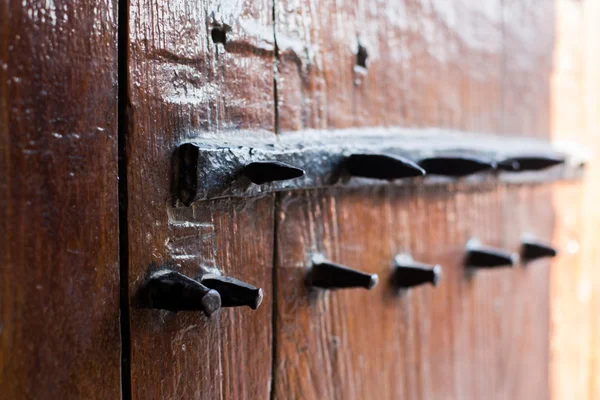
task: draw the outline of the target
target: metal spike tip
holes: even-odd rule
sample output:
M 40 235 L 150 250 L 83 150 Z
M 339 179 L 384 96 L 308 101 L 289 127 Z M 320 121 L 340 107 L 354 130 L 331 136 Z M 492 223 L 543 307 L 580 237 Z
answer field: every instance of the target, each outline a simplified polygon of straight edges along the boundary
M 540 170 L 565 163 L 565 158 L 561 156 L 549 155 L 542 155 L 538 156 L 520 156 L 508 158 L 499 162 L 498 165 L 498 169 L 515 172 L 522 171 L 533 171 Z
M 342 265 L 333 263 L 326 261 L 320 261 L 312 264 L 306 280 L 307 285 L 327 289 L 358 288 L 364 288 L 369 290 L 375 287 L 378 282 L 378 274 L 370 274 L 355 270 Z
M 467 267 L 476 268 L 489 268 L 513 266 L 517 263 L 518 257 L 517 255 L 500 249 L 496 249 L 488 247 L 479 247 L 477 248 L 467 249 L 467 254 L 465 263 Z
M 461 177 L 477 173 L 483 171 L 495 168 L 495 163 L 488 160 L 473 157 L 453 156 L 441 156 L 422 159 L 419 163 L 420 166 L 424 168 L 427 173 L 428 174 L 455 177 Z
M 261 288 L 258 288 L 240 280 L 230 277 L 211 274 L 206 274 L 200 277 L 200 282 L 207 287 L 216 290 L 219 294 L 221 298 L 221 303 L 222 307 L 230 307 L 247 306 L 254 310 L 259 307 L 263 299 L 263 292 Z
M 528 241 L 523 241 L 522 245 L 522 249 L 521 253 L 523 260 L 527 261 L 531 261 L 537 259 L 547 257 L 555 257 L 558 253 L 556 249 L 549 245 L 538 242 Z
M 349 174 L 356 177 L 360 177 L 385 180 L 391 180 L 414 177 L 425 175 L 425 171 L 418 165 L 412 161 L 401 157 L 382 154 L 351 154 L 346 161 L 346 167 Z
M 305 173 L 305 171 L 301 169 L 279 161 L 256 161 L 246 165 L 243 170 L 243 174 L 251 180 L 255 184 L 259 185 L 276 181 L 288 180 L 302 177 Z
M 437 286 L 441 278 L 442 270 L 440 265 L 429 265 L 416 262 L 409 256 L 405 255 L 400 255 L 395 258 L 395 264 L 394 279 L 397 286 L 403 288 L 408 288 L 428 283 L 430 283 L 434 286 Z

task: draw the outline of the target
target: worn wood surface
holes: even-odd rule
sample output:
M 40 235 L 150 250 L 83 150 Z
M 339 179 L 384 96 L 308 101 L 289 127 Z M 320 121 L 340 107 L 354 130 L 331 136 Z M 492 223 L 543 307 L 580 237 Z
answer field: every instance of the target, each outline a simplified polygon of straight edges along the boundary
M 549 187 L 488 187 L 474 192 L 457 185 L 446 190 L 409 192 L 396 189 L 324 193 L 320 191 L 283 195 L 279 209 L 277 274 L 278 289 L 276 398 L 337 398 L 341 399 L 382 398 L 449 398 L 472 399 L 488 398 L 523 399 L 548 397 L 547 365 L 548 345 L 548 261 L 535 262 L 528 266 L 479 272 L 472 276 L 466 275 L 463 263 L 465 242 L 475 236 L 490 245 L 518 251 L 522 232 L 536 233 L 541 240 L 550 240 L 553 225 L 552 210 L 534 206 L 549 196 Z M 380 284 L 372 290 L 309 291 L 303 283 L 309 256 L 318 252 L 332 260 L 358 269 L 379 274 Z M 443 278 L 438 288 L 420 287 L 401 294 L 390 285 L 393 256 L 408 251 L 419 261 L 444 265 Z
M 360 191 L 321 191 L 281 195 L 277 214 L 275 398 L 492 398 L 548 398 L 549 311 L 547 262 L 536 263 L 531 268 L 483 272 L 468 280 L 461 262 L 465 242 L 475 235 L 488 243 L 518 251 L 519 236 L 527 231 L 549 241 L 552 237 L 554 218 L 551 187 L 481 186 L 475 193 L 458 184 L 436 189 L 395 189 Z M 452 128 L 472 131 L 548 137 L 549 118 L 548 99 L 553 30 L 543 22 L 552 20 L 553 4 L 521 2 L 398 2 L 372 3 L 349 0 L 324 9 L 307 1 L 276 1 L 276 38 L 279 51 L 276 81 L 280 132 L 311 128 L 336 128 L 392 125 Z M 334 261 L 371 272 L 380 272 L 381 284 L 372 292 L 350 291 L 310 294 L 301 281 L 310 255 L 319 251 Z M 418 288 L 403 296 L 394 295 L 388 286 L 393 255 L 406 250 L 421 261 L 445 265 L 445 275 L 440 288 Z M 356 67 L 359 43 L 369 52 L 366 68 Z
M 271 281 L 273 246 L 273 196 L 248 201 L 227 201 L 203 203 L 193 208 L 173 208 L 171 189 L 171 158 L 179 143 L 201 134 L 225 138 L 227 131 L 251 130 L 269 132 L 274 131 L 273 51 L 271 7 L 268 2 L 177 1 L 167 3 L 143 0 L 130 3 L 130 102 L 127 176 L 128 180 L 129 276 L 131 307 L 131 361 L 132 395 L 134 399 L 162 399 L 267 398 L 270 389 L 272 336 L 271 331 Z M 265 300 L 256 312 L 245 308 L 223 309 L 209 320 L 198 312 L 173 314 L 136 308 L 135 296 L 147 270 L 166 263 L 193 277 L 204 268 L 216 268 L 225 274 L 263 288 Z M 225 44 L 213 43 L 213 28 L 225 30 Z M 223 41 L 222 32 L 214 31 L 216 39 Z
M 4 399 L 120 399 L 120 362 L 117 172 L 117 52 L 116 1 L 83 1 L 78 2 L 4 1 L 0 7 L 0 238 L 0 397 Z
M 275 26 L 279 57 L 277 86 L 279 105 L 279 130 L 287 131 L 309 128 L 336 128 L 399 125 L 417 127 L 442 127 L 477 131 L 500 132 L 502 116 L 502 10 L 500 1 L 492 0 L 477 2 L 451 2 L 391 1 L 374 4 L 370 1 L 348 0 L 326 6 L 305 0 L 276 0 L 275 5 L 276 17 Z M 367 52 L 366 67 L 359 65 L 358 46 Z

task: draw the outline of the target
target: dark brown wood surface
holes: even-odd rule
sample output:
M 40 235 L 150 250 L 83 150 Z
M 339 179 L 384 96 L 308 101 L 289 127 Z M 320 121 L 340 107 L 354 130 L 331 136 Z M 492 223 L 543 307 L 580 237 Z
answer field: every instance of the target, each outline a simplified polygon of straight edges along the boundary
M 84 1 L 75 2 L 5 1 L 0 7 L 0 197 L 0 397 L 4 399 L 117 399 L 121 396 L 120 375 L 117 153 L 117 52 L 116 1 Z
M 242 135 L 241 129 L 274 134 L 273 54 L 272 7 L 268 1 L 249 2 L 177 1 L 168 3 L 142 0 L 130 2 L 130 47 L 129 86 L 131 90 L 128 141 L 128 197 L 129 281 L 131 304 L 131 361 L 132 395 L 133 399 L 267 399 L 270 390 L 272 337 L 271 332 L 274 205 L 272 196 L 248 201 L 220 201 L 199 203 L 193 207 L 173 208 L 171 189 L 171 159 L 176 148 L 183 141 L 203 135 L 224 138 L 229 134 Z M 199 312 L 175 314 L 136 308 L 135 295 L 148 269 L 167 264 L 192 277 L 197 276 L 203 268 L 216 268 L 225 274 L 263 288 L 265 301 L 255 312 L 248 308 L 223 309 L 209 320 Z M 220 41 L 225 31 L 225 44 L 213 42 L 213 35 Z

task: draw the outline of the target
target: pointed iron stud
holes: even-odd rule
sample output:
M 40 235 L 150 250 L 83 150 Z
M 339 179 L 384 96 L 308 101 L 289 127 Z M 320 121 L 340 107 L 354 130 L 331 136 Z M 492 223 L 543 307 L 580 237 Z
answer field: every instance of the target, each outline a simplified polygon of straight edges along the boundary
M 548 155 L 543 155 L 541 156 L 520 156 L 508 158 L 499 162 L 498 163 L 498 169 L 506 171 L 511 171 L 515 172 L 524 171 L 533 171 L 540 170 L 565 163 L 565 157 Z
M 223 276 L 212 274 L 201 275 L 200 282 L 209 288 L 217 291 L 221 298 L 221 303 L 222 307 L 231 307 L 248 306 L 255 311 L 260 305 L 263 298 L 263 292 L 261 288 L 257 288 L 247 283 L 231 277 Z
M 306 285 L 326 289 L 361 288 L 370 290 L 375 287 L 378 281 L 378 274 L 370 274 L 355 270 L 342 265 L 333 263 L 319 256 L 313 258 L 311 266 L 306 279 Z
M 415 177 L 425 175 L 425 171 L 418 165 L 412 161 L 401 157 L 382 154 L 351 154 L 346 161 L 346 167 L 348 172 L 351 176 L 378 179 L 391 181 L 397 179 Z
M 485 268 L 512 267 L 518 262 L 518 255 L 504 250 L 480 245 L 478 241 L 472 241 L 467 242 L 465 263 L 468 268 Z
M 522 241 L 521 256 L 524 262 L 532 261 L 540 258 L 549 257 L 555 257 L 558 253 L 556 249 L 549 245 L 539 242 L 527 239 Z
M 255 161 L 257 162 L 252 162 L 246 165 L 243 170 L 243 174 L 247 177 L 254 183 L 259 185 L 276 181 L 288 180 L 301 177 L 305 174 L 304 170 L 279 161 Z
M 168 310 L 173 312 L 184 311 L 203 311 L 208 318 L 221 307 L 221 299 L 218 292 L 208 288 L 199 282 L 175 271 L 163 269 L 155 272 L 151 274 L 141 290 L 141 300 L 147 308 Z
M 404 254 L 400 254 L 395 257 L 394 261 L 395 267 L 393 275 L 394 283 L 397 287 L 404 288 L 408 288 L 428 283 L 437 286 L 442 276 L 442 270 L 440 265 L 429 265 L 415 262 L 410 255 Z
M 455 177 L 461 177 L 496 168 L 495 163 L 488 160 L 473 157 L 457 156 L 440 156 L 422 159 L 419 163 L 420 166 L 424 168 L 427 174 Z

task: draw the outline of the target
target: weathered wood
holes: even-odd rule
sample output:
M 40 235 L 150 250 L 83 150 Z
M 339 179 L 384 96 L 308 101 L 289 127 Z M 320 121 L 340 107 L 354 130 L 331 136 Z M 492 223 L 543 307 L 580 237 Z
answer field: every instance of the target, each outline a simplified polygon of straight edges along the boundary
M 548 187 L 489 187 L 473 192 L 457 187 L 434 191 L 390 189 L 282 194 L 278 230 L 278 286 L 276 398 L 338 398 L 342 399 L 381 398 L 456 398 L 467 399 L 494 398 L 547 398 L 548 326 L 548 261 L 539 261 L 529 266 L 478 272 L 470 277 L 464 268 L 464 246 L 469 239 L 477 237 L 486 244 L 518 252 L 522 232 L 533 232 L 542 240 L 551 240 L 552 210 L 536 206 L 551 193 Z M 320 253 L 329 259 L 367 272 L 379 274 L 379 285 L 372 290 L 311 291 L 303 285 L 309 259 L 312 253 Z M 393 258 L 399 253 L 410 253 L 419 261 L 443 265 L 443 277 L 438 287 L 421 287 L 402 293 L 392 286 Z
M 222 130 L 259 130 L 272 133 L 274 119 L 272 14 L 269 2 L 176 1 L 167 3 L 153 0 L 135 0 L 130 4 L 130 69 L 131 107 L 128 137 L 128 169 L 129 284 L 131 303 L 131 360 L 132 394 L 133 399 L 226 398 L 268 398 L 271 373 L 271 300 L 274 209 L 272 196 L 249 201 L 222 201 L 205 203 L 196 207 L 173 208 L 171 166 L 173 154 L 178 145 L 200 131 L 223 138 Z M 223 309 L 210 319 L 194 312 L 174 314 L 136 308 L 135 297 L 147 270 L 166 263 L 193 278 L 203 269 L 215 270 L 262 288 L 266 297 L 263 303 L 255 312 L 247 307 Z
M 506 187 L 490 183 L 470 189 L 460 184 L 435 187 L 319 191 L 280 194 L 277 234 L 277 288 L 275 398 L 333 398 L 544 398 L 548 397 L 548 263 L 544 261 L 534 267 L 485 271 L 468 278 L 463 271 L 464 244 L 475 235 L 485 243 L 518 251 L 520 234 L 533 232 L 542 240 L 551 240 L 553 225 L 550 187 Z M 377 3 L 348 0 L 325 8 L 306 1 L 294 2 L 276 1 L 276 36 L 279 53 L 277 85 L 279 131 L 352 128 L 379 126 L 421 126 L 489 133 L 548 132 L 547 100 L 549 73 L 546 63 L 536 72 L 535 62 L 552 58 L 546 37 L 530 55 L 515 43 L 517 36 L 506 39 L 505 24 L 514 29 L 518 23 L 500 1 L 470 2 L 395 2 Z M 371 292 L 350 291 L 310 294 L 302 283 L 309 255 L 320 251 L 331 260 L 380 274 L 380 285 Z M 439 288 L 418 288 L 402 296 L 394 295 L 388 285 L 394 255 L 409 251 L 418 261 L 443 264 L 445 273 Z M 525 94 L 521 78 L 510 76 L 506 83 L 503 75 L 521 73 L 520 63 L 513 67 L 512 52 L 528 65 L 527 86 L 536 90 Z M 548 27 L 535 25 L 527 38 L 532 47 L 549 32 Z M 359 43 L 368 51 L 367 68 L 357 67 Z M 533 115 L 511 114 L 524 97 Z M 545 3 L 536 15 L 551 11 L 551 3 Z
M 4 1 L 0 7 L 0 212 L 0 397 L 7 399 L 120 399 L 119 278 L 118 251 L 117 144 L 117 52 L 116 1 L 83 1 L 76 2 Z
M 325 6 L 307 1 L 275 0 L 275 27 L 279 58 L 277 84 L 279 119 L 279 130 L 283 132 L 311 128 L 315 129 L 378 126 L 440 127 L 483 132 L 501 132 L 502 112 L 502 8 L 500 0 L 490 0 L 475 2 L 423 1 L 389 1 L 375 4 L 365 0 L 348 0 Z M 361 48 L 367 53 L 366 68 L 359 65 Z

